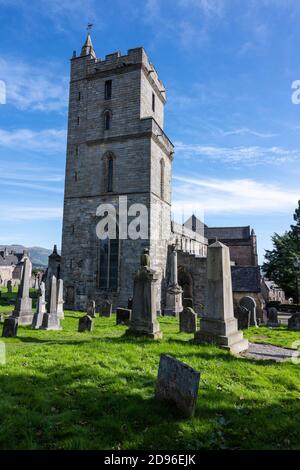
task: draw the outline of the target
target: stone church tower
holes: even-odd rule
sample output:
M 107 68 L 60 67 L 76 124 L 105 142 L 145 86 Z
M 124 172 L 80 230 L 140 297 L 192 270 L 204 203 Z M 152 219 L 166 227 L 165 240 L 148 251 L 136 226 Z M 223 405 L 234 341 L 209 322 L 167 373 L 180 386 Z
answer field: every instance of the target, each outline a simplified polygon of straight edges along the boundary
M 128 297 L 132 296 L 133 276 L 139 265 L 140 255 L 144 248 L 149 248 L 153 269 L 158 271 L 161 286 L 164 282 L 171 229 L 171 174 L 173 154 L 173 146 L 163 131 L 166 96 L 164 87 L 143 48 L 130 49 L 124 57 L 118 53 L 108 54 L 104 60 L 97 58 L 89 34 L 79 57 L 74 53 L 71 64 L 67 153 L 62 244 L 62 263 L 61 270 L 64 281 L 66 306 L 84 309 L 88 299 L 95 299 L 98 305 L 107 297 L 117 306 L 126 306 Z M 124 204 L 126 196 L 129 211 L 128 224 L 139 214 L 133 204 L 142 204 L 148 209 L 148 236 L 143 239 L 123 239 L 99 240 L 96 234 L 96 227 L 100 219 L 97 213 L 98 207 L 104 204 L 113 204 L 118 215 L 120 196 Z

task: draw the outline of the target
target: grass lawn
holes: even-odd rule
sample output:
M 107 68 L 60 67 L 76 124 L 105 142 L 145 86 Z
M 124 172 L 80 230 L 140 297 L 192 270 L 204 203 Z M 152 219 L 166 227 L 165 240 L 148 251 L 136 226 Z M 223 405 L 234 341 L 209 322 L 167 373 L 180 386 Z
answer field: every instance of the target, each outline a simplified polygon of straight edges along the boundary
M 19 327 L 18 338 L 6 339 L 7 365 L 0 365 L 0 449 L 145 449 L 149 450 L 174 449 L 186 450 L 211 449 L 300 449 L 300 366 L 290 363 L 257 362 L 233 357 L 225 351 L 213 346 L 192 344 L 192 335 L 178 333 L 178 322 L 172 318 L 160 318 L 161 328 L 164 334 L 163 340 L 155 342 L 147 339 L 124 337 L 125 326 L 115 326 L 115 318 L 96 318 L 93 333 L 77 333 L 78 319 L 83 313 L 65 311 L 66 319 L 62 321 L 63 330 L 58 332 L 34 331 L 27 327 Z M 192 366 L 202 373 L 196 414 L 193 419 L 185 420 L 174 414 L 174 410 L 155 401 L 153 395 L 161 352 L 169 353 Z M 291 347 L 293 340 L 300 340 L 300 333 L 288 332 L 285 328 L 273 329 L 261 328 L 247 330 L 246 335 L 251 341 L 266 342 Z M 0 309 L 1 313 L 12 311 L 11 306 L 3 305 Z

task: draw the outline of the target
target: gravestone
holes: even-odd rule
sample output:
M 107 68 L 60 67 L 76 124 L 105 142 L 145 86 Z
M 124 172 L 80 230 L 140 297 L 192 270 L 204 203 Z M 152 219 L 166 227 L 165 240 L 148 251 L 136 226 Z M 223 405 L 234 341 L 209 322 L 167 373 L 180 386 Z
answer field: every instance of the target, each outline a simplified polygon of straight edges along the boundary
M 131 317 L 132 311 L 129 309 L 121 308 L 117 308 L 116 315 L 116 325 L 121 324 L 125 325 L 129 325 Z
M 236 309 L 234 311 L 234 315 L 238 322 L 238 328 L 239 330 L 248 329 L 250 325 L 250 320 L 251 312 L 246 308 L 240 305 L 238 305 Z
M 160 400 L 164 401 L 176 406 L 177 409 L 186 417 L 190 417 L 194 416 L 196 407 L 199 385 L 201 374 L 188 365 L 166 354 L 161 354 L 158 374 L 155 393 L 155 397 Z
M 12 282 L 13 281 L 9 280 L 7 282 L 7 291 L 10 295 L 12 292 L 12 286 L 13 288 L 12 283 Z
M 102 305 L 101 308 L 100 312 L 100 316 L 105 317 L 106 317 L 110 318 L 112 314 L 112 303 L 107 300 L 105 300 Z
M 193 299 L 191 298 L 184 298 L 183 301 L 183 307 L 186 308 L 184 307 L 189 307 L 193 309 L 194 307 L 193 303 Z
M 43 317 L 46 312 L 45 290 L 45 284 L 43 281 L 40 285 L 38 298 L 36 312 L 33 317 L 32 326 L 31 324 L 32 329 L 39 329 L 41 326 L 43 321 Z
M 254 299 L 253 298 L 249 296 L 245 296 L 239 301 L 239 305 L 242 307 L 243 307 L 249 311 L 250 313 L 250 326 L 253 326 L 258 327 L 256 313 L 256 303 Z
M 300 331 L 300 313 L 295 313 L 289 318 L 288 323 L 288 330 L 295 331 Z
M 179 313 L 179 318 L 180 332 L 191 333 L 195 333 L 197 328 L 197 316 L 193 309 L 189 307 L 185 307 L 182 312 Z
M 5 319 L 2 333 L 2 337 L 15 337 L 17 336 L 18 326 L 18 318 L 12 316 L 10 317 Z
M 57 299 L 57 310 L 56 308 L 57 313 L 57 317 L 60 319 L 64 319 L 64 312 L 63 305 L 64 307 L 63 292 L 63 280 L 61 279 L 58 280 Z
M 178 283 L 177 253 L 176 245 L 172 245 L 172 250 L 170 254 L 170 269 L 171 271 L 169 284 L 166 293 L 166 305 L 163 311 L 163 316 L 179 316 L 179 314 L 182 310 L 182 294 L 183 292 L 181 288 Z
M 91 332 L 93 329 L 93 320 L 91 316 L 87 315 L 85 315 L 79 319 L 78 330 L 78 332 L 87 332 L 85 331 Z
M 37 291 L 39 288 L 40 284 L 39 280 L 39 276 L 37 273 L 34 279 L 34 287 Z
M 43 316 L 43 320 L 40 329 L 47 330 L 60 330 L 61 328 L 59 319 L 57 315 L 57 281 L 55 276 L 52 276 L 51 280 L 49 301 L 47 305 L 47 312 Z
M 129 327 L 125 334 L 132 335 L 145 335 L 153 339 L 157 339 L 162 337 L 162 335 L 157 317 L 157 299 L 156 284 L 158 280 L 157 273 L 150 268 L 150 258 L 148 249 L 145 249 L 140 259 L 141 267 L 134 276 L 133 305 Z
M 237 320 L 234 316 L 231 271 L 229 248 L 218 241 L 213 244 L 208 246 L 207 255 L 207 289 L 205 310 L 206 316 L 201 318 L 200 325 L 200 329 L 195 334 L 195 342 L 217 344 L 236 354 L 248 349 L 248 341 L 243 338 L 243 333 L 237 329 Z
M 267 326 L 270 327 L 276 327 L 280 326 L 280 323 L 278 319 L 278 312 L 276 308 L 274 307 L 270 307 L 268 310 L 268 317 Z
M 95 318 L 96 314 L 96 304 L 94 300 L 89 300 L 87 304 L 86 310 L 89 317 Z
M 31 263 L 28 257 L 25 255 L 23 267 L 21 282 L 18 291 L 18 295 L 16 305 L 13 314 L 14 317 L 18 318 L 18 324 L 23 325 L 31 325 L 33 320 L 32 305 L 32 300 L 29 295 L 29 291 L 31 270 Z

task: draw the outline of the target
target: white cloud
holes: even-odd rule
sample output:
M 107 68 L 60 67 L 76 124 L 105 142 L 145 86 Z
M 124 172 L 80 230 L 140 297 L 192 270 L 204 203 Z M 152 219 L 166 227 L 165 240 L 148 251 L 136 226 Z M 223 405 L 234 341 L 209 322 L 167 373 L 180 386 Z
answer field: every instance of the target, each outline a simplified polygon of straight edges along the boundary
M 9 131 L 0 128 L 0 147 L 16 150 L 26 150 L 45 153 L 65 153 L 66 145 L 66 131 L 57 129 L 47 129 L 39 131 L 35 131 L 28 129 L 21 129 Z
M 223 13 L 226 3 L 224 0 L 178 0 L 178 5 L 185 8 L 196 8 L 200 10 L 203 14 L 210 17 L 210 16 L 215 17 L 220 17 Z
M 250 129 L 246 127 L 242 127 L 242 128 L 233 129 L 229 131 L 225 131 L 221 129 L 219 129 L 220 133 L 224 136 L 237 135 L 251 135 L 256 137 L 265 138 L 269 138 L 277 136 L 279 134 L 272 133 L 268 133 L 260 132 Z
M 79 30 L 83 31 L 88 22 L 94 22 L 96 30 L 102 28 L 105 8 L 96 0 L 31 0 L 30 2 L 26 2 L 23 0 L 0 0 L 0 5 L 2 4 L 17 8 L 19 14 L 22 13 L 27 26 L 37 29 L 38 25 L 36 21 L 36 16 L 49 19 L 53 24 L 57 31 L 67 34 L 72 30 L 81 29 Z
M 6 103 L 12 105 L 21 110 L 46 111 L 63 111 L 67 108 L 68 100 L 68 77 L 63 75 L 57 67 L 46 62 L 33 66 L 17 60 L 9 60 L 2 57 L 0 60 L 0 79 L 4 81 L 6 85 Z
M 63 209 L 60 207 L 38 207 L 34 206 L 32 207 L 13 205 L 15 206 L 4 204 L 6 205 L 0 205 L 1 221 L 6 220 L 10 222 L 15 221 L 22 221 L 55 220 L 61 220 L 63 213 Z
M 221 160 L 219 161 L 230 163 L 239 163 L 247 165 L 270 164 L 281 164 L 283 163 L 299 161 L 300 157 L 300 150 L 296 149 L 288 149 L 281 147 L 274 146 L 272 147 L 250 146 L 246 147 L 242 146 L 238 147 L 225 147 L 209 145 L 187 144 L 180 142 L 175 142 L 175 152 L 187 158 L 209 158 L 216 161 Z
M 297 204 L 299 198 L 300 188 L 289 189 L 267 183 L 263 183 L 250 179 L 235 179 L 231 180 L 213 179 L 200 179 L 178 176 L 174 176 L 173 202 L 172 209 L 177 220 L 181 220 L 182 212 L 187 217 L 194 212 L 201 213 L 218 214 L 220 215 L 226 213 L 247 214 L 251 213 L 258 214 L 270 213 L 277 214 L 291 212 Z

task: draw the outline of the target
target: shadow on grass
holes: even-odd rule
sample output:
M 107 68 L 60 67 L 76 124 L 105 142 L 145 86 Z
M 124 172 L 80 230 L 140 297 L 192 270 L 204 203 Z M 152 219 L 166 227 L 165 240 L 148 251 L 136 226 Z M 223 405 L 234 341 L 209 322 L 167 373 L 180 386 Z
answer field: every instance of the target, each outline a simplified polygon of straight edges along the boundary
M 157 449 L 246 448 L 278 448 L 278 444 L 287 447 L 296 447 L 298 443 L 298 433 L 300 425 L 300 402 L 289 398 L 284 398 L 267 405 L 261 400 L 242 400 L 237 391 L 220 391 L 210 386 L 200 389 L 196 417 L 190 420 L 184 420 L 173 414 L 174 408 L 154 400 L 155 376 L 144 373 L 136 373 L 129 369 L 125 371 L 106 370 L 102 375 L 99 366 L 86 365 L 62 367 L 63 366 L 48 367 L 41 365 L 35 376 L 24 377 L 24 373 L 0 376 L 0 449 L 7 449 L 134 449 Z

